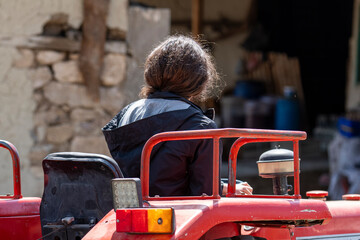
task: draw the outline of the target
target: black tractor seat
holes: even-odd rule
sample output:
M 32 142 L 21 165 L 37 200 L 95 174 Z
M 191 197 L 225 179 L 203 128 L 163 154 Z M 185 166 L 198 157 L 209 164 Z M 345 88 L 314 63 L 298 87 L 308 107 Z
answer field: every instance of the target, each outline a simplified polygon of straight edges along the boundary
M 100 220 L 113 208 L 111 182 L 112 178 L 122 178 L 123 175 L 117 163 L 111 158 L 105 155 L 88 153 L 72 152 L 59 152 L 50 154 L 46 156 L 42 163 L 44 174 L 44 190 L 40 207 L 40 216 L 42 229 L 43 239 L 80 239 Z

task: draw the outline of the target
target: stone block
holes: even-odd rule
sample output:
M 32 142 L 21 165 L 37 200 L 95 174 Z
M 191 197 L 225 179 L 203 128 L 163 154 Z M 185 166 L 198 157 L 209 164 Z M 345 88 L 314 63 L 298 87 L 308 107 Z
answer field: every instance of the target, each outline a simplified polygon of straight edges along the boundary
M 49 67 L 45 66 L 41 67 L 29 70 L 28 75 L 29 79 L 32 81 L 33 87 L 34 89 L 38 89 L 42 87 L 48 83 L 52 79 L 52 75 L 50 70 Z
M 58 105 L 62 105 L 66 104 L 71 107 L 92 107 L 94 103 L 91 99 L 87 93 L 85 86 L 75 84 L 52 82 L 44 87 L 44 94 L 47 99 L 51 102 Z
M 101 112 L 96 110 L 85 109 L 77 108 L 78 109 L 74 109 L 71 113 L 71 119 L 73 123 L 74 129 L 75 134 L 78 136 L 94 136 L 101 135 L 101 129 L 103 126 L 104 113 Z M 108 119 L 108 117 L 105 118 Z
M 139 63 L 144 64 L 146 57 L 155 45 L 156 45 L 163 40 L 170 34 L 170 26 L 171 18 L 170 9 L 157 9 L 135 6 L 129 8 L 129 26 L 127 36 L 127 42 L 129 47 L 129 51 Z
M 19 49 L 18 52 L 17 57 L 16 55 L 13 64 L 13 66 L 19 68 L 28 68 L 34 65 L 34 63 L 35 55 L 33 51 L 29 49 Z
M 51 16 L 59 13 L 63 13 L 68 15 L 68 24 L 75 28 L 79 28 L 83 19 L 83 1 L 64 0 L 38 1 L 18 0 L 16 2 L 12 1 L 1 1 L 1 7 L 0 22 L 7 22 L 0 29 L 0 37 L 4 37 L 25 35 L 27 36 L 39 34 L 42 32 L 42 28 L 44 23 L 51 19 Z
M 44 101 L 44 98 L 42 93 L 40 92 L 34 92 L 33 95 L 33 99 L 36 103 L 37 107 L 40 103 L 40 102 Z
M 73 127 L 69 124 L 61 124 L 63 125 L 51 126 L 47 128 L 47 133 L 46 138 L 49 143 L 58 144 L 64 143 L 71 139 L 73 135 Z
M 69 119 L 66 112 L 63 109 L 56 106 L 51 106 L 50 109 L 42 109 L 42 110 L 35 113 L 34 116 L 34 122 L 35 126 L 50 125 L 60 124 L 60 123 L 68 121 Z
M 111 0 L 109 6 L 109 10 L 107 20 L 107 26 L 110 28 L 114 28 L 126 32 L 128 29 L 128 0 Z
M 47 117 L 46 122 L 50 125 L 59 124 L 63 122 L 65 122 L 69 120 L 69 118 L 67 114 L 63 109 L 56 106 L 51 106 L 51 107 L 47 112 Z
M 53 68 L 55 74 L 55 78 L 59 81 L 61 82 L 72 83 L 84 83 L 84 80 L 78 66 L 78 62 L 74 60 L 69 61 L 54 63 Z
M 105 44 L 105 52 L 108 53 L 112 53 L 125 54 L 123 55 L 127 54 L 127 49 L 126 42 L 122 41 L 107 41 Z
M 50 108 L 50 104 L 49 102 L 44 96 L 42 91 L 34 91 L 32 98 L 32 99 L 34 102 L 35 108 L 34 115 L 35 117 L 35 114 L 41 112 L 46 111 Z M 35 118 L 36 117 L 32 118 L 35 119 Z
M 78 136 L 97 136 L 102 135 L 101 130 L 101 128 L 113 117 L 105 113 L 104 110 L 100 108 L 96 109 L 97 110 L 83 109 L 78 108 L 74 110 L 73 110 L 71 114 L 71 118 L 74 128 L 75 134 Z
M 34 118 L 33 116 L 34 124 L 36 127 L 39 126 L 47 125 L 47 112 L 42 109 L 41 111 L 34 113 Z
M 45 112 L 49 110 L 51 108 L 52 104 L 53 103 L 51 103 L 46 99 L 42 93 L 40 95 L 42 96 L 41 100 L 39 99 L 41 101 L 36 100 L 36 112 Z
M 67 105 L 62 105 L 61 108 L 62 110 L 68 113 L 71 111 L 71 107 Z
M 103 154 L 110 156 L 110 154 L 103 136 L 94 136 L 86 137 L 76 136 L 72 141 L 70 149 L 71 151 L 82 152 L 92 153 Z
M 61 61 L 64 60 L 65 56 L 65 54 L 64 52 L 60 52 L 48 50 L 42 50 L 37 53 L 36 58 L 37 62 L 41 65 L 50 65 Z
M 79 54 L 77 53 L 73 53 L 69 54 L 69 59 L 72 60 L 78 60 L 79 58 Z
M 123 82 L 125 78 L 126 74 L 126 56 L 125 56 L 121 54 L 107 54 L 104 59 L 103 68 L 101 76 L 101 80 L 103 85 L 108 86 L 115 86 Z
M 124 95 L 118 88 L 114 87 L 110 88 L 101 88 L 100 91 L 100 104 L 109 114 L 114 115 L 121 109 L 124 107 L 125 100 Z
M 99 120 L 95 120 L 95 119 L 91 121 L 89 121 L 77 122 L 73 124 L 74 126 L 74 131 L 77 137 L 78 136 L 96 136 L 101 135 L 101 128 L 104 126 L 100 124 Z
M 94 110 L 78 108 L 76 108 L 72 110 L 70 117 L 72 121 L 77 122 L 90 121 L 95 119 L 98 117 L 98 113 Z

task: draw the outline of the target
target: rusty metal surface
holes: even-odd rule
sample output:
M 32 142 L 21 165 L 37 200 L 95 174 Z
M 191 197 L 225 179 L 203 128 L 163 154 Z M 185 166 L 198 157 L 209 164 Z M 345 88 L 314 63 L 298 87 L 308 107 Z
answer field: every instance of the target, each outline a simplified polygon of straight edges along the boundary
M 360 235 L 360 201 L 326 201 L 326 203 L 332 216 L 331 221 L 325 225 L 316 225 L 311 227 L 297 228 L 290 229 L 263 228 L 255 228 L 250 231 L 241 230 L 243 235 L 250 235 L 260 237 L 264 237 L 269 240 L 288 239 L 350 239 L 348 240 L 359 239 Z M 290 231 L 294 235 L 290 238 Z M 322 201 L 316 200 L 322 202 Z

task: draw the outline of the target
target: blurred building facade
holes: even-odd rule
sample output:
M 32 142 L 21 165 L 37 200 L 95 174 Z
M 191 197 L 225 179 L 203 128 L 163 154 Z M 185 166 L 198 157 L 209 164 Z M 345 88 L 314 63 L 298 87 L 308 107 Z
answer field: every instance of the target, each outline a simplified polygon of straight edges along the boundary
M 143 64 L 146 56 L 153 46 L 170 34 L 170 11 L 166 9 L 156 9 L 139 6 L 131 6 L 127 0 L 109 0 L 106 24 L 105 52 L 101 69 L 99 93 L 101 97 L 97 100 L 92 99 L 86 89 L 86 82 L 79 68 L 83 23 L 83 1 L 61 0 L 39 1 L 5 1 L 0 2 L 0 17 L 2 24 L 0 31 L 0 138 L 12 142 L 17 148 L 20 154 L 21 166 L 22 191 L 25 196 L 41 196 L 44 181 L 41 164 L 43 158 L 51 152 L 68 151 L 91 152 L 109 155 L 101 129 L 120 109 L 130 102 L 138 98 L 138 94 L 143 82 Z M 12 193 L 12 171 L 10 155 L 5 151 L 0 151 L 0 191 L 2 193 Z

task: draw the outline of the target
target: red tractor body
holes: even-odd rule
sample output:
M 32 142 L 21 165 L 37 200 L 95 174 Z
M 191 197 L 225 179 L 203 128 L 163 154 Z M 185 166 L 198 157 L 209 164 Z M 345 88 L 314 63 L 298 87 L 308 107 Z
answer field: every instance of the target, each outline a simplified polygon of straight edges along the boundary
M 316 198 L 316 194 L 310 199 L 301 199 L 299 179 L 300 175 L 299 150 L 299 141 L 306 139 L 306 133 L 294 131 L 257 130 L 255 129 L 217 129 L 160 133 L 149 139 L 144 148 L 141 161 L 141 193 L 139 197 L 143 200 L 138 208 L 119 208 L 111 210 L 93 226 L 83 239 L 217 239 L 238 236 L 239 239 L 360 239 L 360 206 L 359 195 L 349 196 L 341 201 L 324 201 L 323 196 Z M 157 144 L 164 141 L 185 140 L 189 139 L 213 139 L 213 195 L 209 196 L 153 197 L 149 196 L 149 173 L 150 155 L 153 147 Z M 258 142 L 277 142 L 281 141 L 293 141 L 294 195 L 236 195 L 236 177 L 237 155 L 240 147 L 247 143 Z M 13 158 L 14 166 L 14 196 L 5 196 L 0 199 L 0 233 L 2 239 L 31 239 L 42 238 L 39 209 L 41 198 L 21 198 L 19 164 L 16 149 L 9 143 L 3 142 L 2 147 L 9 149 Z M 226 197 L 221 197 L 219 191 L 219 143 L 221 138 L 237 138 L 230 150 L 228 192 Z M 63 221 L 64 227 L 74 229 L 79 228 L 80 224 Z M 51 227 L 55 233 L 58 227 Z M 46 239 L 56 239 L 46 236 L 42 236 Z M 61 216 L 65 218 L 71 216 Z

